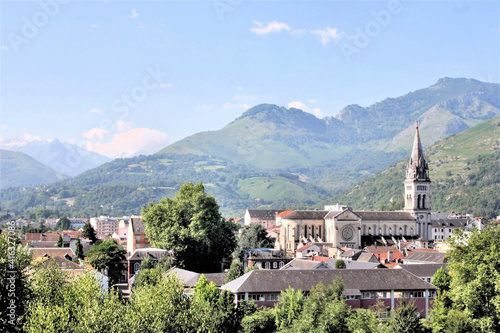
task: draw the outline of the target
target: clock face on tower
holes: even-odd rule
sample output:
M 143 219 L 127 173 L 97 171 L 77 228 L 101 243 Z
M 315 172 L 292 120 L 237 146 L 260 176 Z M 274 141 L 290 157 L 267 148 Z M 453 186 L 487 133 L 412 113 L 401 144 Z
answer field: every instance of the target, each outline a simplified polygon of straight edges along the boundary
M 349 226 L 346 226 L 342 228 L 341 233 L 342 237 L 345 241 L 349 241 L 353 238 L 354 232 L 353 228 Z

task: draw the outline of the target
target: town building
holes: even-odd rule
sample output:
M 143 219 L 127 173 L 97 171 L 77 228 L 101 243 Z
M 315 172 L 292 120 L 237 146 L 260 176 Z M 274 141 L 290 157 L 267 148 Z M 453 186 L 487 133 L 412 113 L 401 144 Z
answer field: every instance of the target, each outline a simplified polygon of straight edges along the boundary
M 90 222 L 91 226 L 93 227 L 96 233 L 96 237 L 103 240 L 111 238 L 113 234 L 119 232 L 120 218 L 115 217 L 103 216 L 92 218 L 91 217 Z M 124 216 L 122 220 L 130 220 L 130 217 Z
M 247 209 L 244 216 L 244 225 L 249 225 L 252 223 L 258 223 L 264 226 L 266 229 L 274 226 L 276 222 L 276 215 L 282 212 L 284 210 L 253 210 Z
M 339 278 L 343 281 L 344 287 L 343 293 L 346 298 L 346 303 L 353 308 L 363 308 L 367 309 L 375 305 L 378 300 L 390 309 L 396 308 L 402 298 L 414 300 L 417 309 L 423 317 L 427 317 L 429 309 L 436 294 L 437 287 L 402 269 L 308 269 L 286 269 L 284 270 L 254 270 L 228 283 L 221 286 L 221 290 L 229 290 L 235 294 L 235 302 L 253 299 L 257 306 L 265 306 L 272 307 L 278 300 L 281 292 L 291 287 L 296 290 L 302 290 L 307 297 L 312 288 L 321 282 L 325 285 L 331 284 L 334 279 Z
M 325 210 L 307 210 L 283 211 L 276 216 L 276 224 L 280 226 L 279 249 L 286 251 L 288 256 L 294 256 L 297 250 L 308 243 L 319 242 L 332 243 L 334 248 L 342 248 L 361 249 L 367 246 L 373 245 L 394 246 L 401 242 L 408 242 L 422 237 L 428 240 L 431 235 L 431 182 L 429 176 L 429 169 L 424 157 L 419 134 L 418 126 L 417 126 L 411 155 L 406 170 L 406 176 L 403 183 L 405 204 L 403 211 L 354 211 L 350 207 L 338 205 L 325 207 Z

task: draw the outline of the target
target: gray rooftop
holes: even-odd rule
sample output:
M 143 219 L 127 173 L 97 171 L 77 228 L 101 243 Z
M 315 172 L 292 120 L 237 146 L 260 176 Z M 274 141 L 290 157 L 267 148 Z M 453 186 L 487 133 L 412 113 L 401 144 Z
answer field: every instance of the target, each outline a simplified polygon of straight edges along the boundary
M 339 277 L 343 280 L 345 289 L 352 289 L 364 291 L 386 291 L 395 290 L 399 291 L 412 290 L 435 290 L 436 287 L 422 280 L 416 276 L 402 269 L 371 269 L 367 270 L 363 269 L 335 269 L 331 270 L 254 270 L 220 287 L 238 294 L 246 292 L 255 293 L 272 293 L 285 290 L 289 287 L 298 290 L 309 291 L 314 286 L 321 282 L 328 286 L 335 278 Z
M 408 256 L 403 259 L 404 262 L 411 261 L 422 261 L 432 263 L 444 263 L 446 262 L 445 253 L 435 252 L 428 252 L 414 251 L 416 252 L 411 252 Z
M 334 268 L 324 262 L 308 260 L 304 259 L 296 258 L 291 261 L 281 268 L 282 270 L 297 269 L 332 269 Z
M 397 266 L 396 268 L 400 268 L 405 270 L 421 278 L 433 276 L 439 268 L 444 267 L 445 269 L 447 265 L 446 263 L 442 263 L 440 264 L 402 264 Z
M 175 274 L 184 286 L 194 288 L 200 277 L 201 277 L 202 273 L 198 273 L 174 267 L 167 272 L 167 275 L 171 274 Z M 219 288 L 222 284 L 227 275 L 227 273 L 207 273 L 203 274 L 209 282 L 214 282 Z
M 435 228 L 462 228 L 466 226 L 470 220 L 466 219 L 451 218 L 448 218 L 444 219 L 440 219 L 432 220 L 432 227 Z
M 310 210 L 297 210 L 291 212 L 285 216 L 283 216 L 283 218 L 288 219 L 302 219 L 315 220 L 324 219 L 325 217 L 329 212 L 330 211 Z
M 270 220 L 275 219 L 276 215 L 284 211 L 285 210 L 251 210 L 249 209 L 248 211 L 251 218 L 259 218 L 263 220 Z

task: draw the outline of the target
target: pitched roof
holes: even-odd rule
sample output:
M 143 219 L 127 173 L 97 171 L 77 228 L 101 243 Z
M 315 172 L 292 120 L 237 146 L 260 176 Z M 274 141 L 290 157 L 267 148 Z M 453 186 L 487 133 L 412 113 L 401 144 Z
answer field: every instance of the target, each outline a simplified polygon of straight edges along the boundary
M 145 234 L 145 225 L 141 217 L 132 217 L 130 220 L 129 225 L 129 229 L 131 226 L 133 234 Z
M 85 273 L 86 269 L 80 266 L 74 262 L 66 259 L 62 257 L 51 257 L 46 259 L 39 263 L 35 264 L 35 266 L 42 266 L 46 269 L 50 264 L 54 263 L 62 270 L 80 270 Z
M 425 277 L 429 277 L 434 275 L 438 269 L 442 267 L 446 268 L 447 264 L 446 263 L 442 263 L 440 264 L 401 264 L 396 267 L 396 268 L 400 268 L 405 270 L 421 278 Z
M 362 262 L 375 262 L 375 260 L 378 264 L 378 261 L 374 254 L 372 253 L 361 253 L 357 259 L 357 261 Z
M 31 249 L 33 254 L 33 258 L 36 258 L 43 257 L 46 255 L 50 257 L 60 257 L 64 258 L 66 254 L 74 258 L 75 254 L 71 248 L 33 248 L 35 249 Z
M 307 244 L 297 249 L 296 252 L 300 252 L 303 251 L 312 246 L 312 244 L 310 243 Z
M 171 253 L 171 251 L 163 249 L 153 248 L 140 248 L 142 249 L 137 249 L 126 259 L 129 260 L 142 260 L 149 256 L 153 258 L 158 259 L 168 257 Z
M 57 241 L 32 241 L 29 243 L 29 247 L 32 248 L 53 248 L 57 247 Z
M 385 291 L 396 290 L 400 291 L 409 290 L 435 290 L 436 287 L 422 280 L 416 276 L 402 269 L 395 270 L 383 269 L 371 269 L 367 270 L 361 269 L 334 269 L 330 270 L 254 270 L 220 287 L 237 293 L 249 292 L 254 293 L 278 292 L 291 287 L 296 290 L 308 291 L 320 282 L 322 282 L 326 285 L 330 284 L 335 278 L 339 277 L 343 280 L 345 289 L 357 289 L 363 291 Z
M 195 287 L 195 286 L 202 274 L 203 273 L 198 273 L 187 270 L 175 267 L 167 271 L 167 275 L 173 274 L 177 276 L 180 281 L 184 286 L 189 287 Z M 203 274 L 209 282 L 214 282 L 219 288 L 222 284 L 227 275 L 227 273 L 207 273 Z
M 356 214 L 360 216 L 365 223 L 367 220 L 411 220 L 413 221 L 417 219 L 408 212 L 383 211 L 355 211 Z
M 282 210 L 248 210 L 248 212 L 251 218 L 259 218 L 265 220 L 270 220 L 275 219 L 276 215 L 284 211 Z
M 469 222 L 469 220 L 467 219 L 451 218 L 447 218 L 445 219 L 438 219 L 432 220 L 432 227 L 437 228 L 462 228 L 466 226 Z
M 321 261 L 315 261 L 297 258 L 296 258 L 291 261 L 282 267 L 281 270 L 298 269 L 331 269 L 334 268 L 328 265 L 328 264 Z
M 287 219 L 306 219 L 315 220 L 324 219 L 325 217 L 328 213 L 328 211 L 316 210 L 295 210 L 283 217 Z
M 413 251 L 404 259 L 405 262 L 410 261 L 420 261 L 432 263 L 444 263 L 447 261 L 445 257 L 445 253 L 435 252 Z

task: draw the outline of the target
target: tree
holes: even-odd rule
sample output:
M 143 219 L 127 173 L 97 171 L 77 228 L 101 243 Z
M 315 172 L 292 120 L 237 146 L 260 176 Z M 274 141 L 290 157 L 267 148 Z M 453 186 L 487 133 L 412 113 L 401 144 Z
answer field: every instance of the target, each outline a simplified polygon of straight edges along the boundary
M 431 284 L 435 285 L 437 287 L 441 290 L 447 291 L 449 288 L 451 282 L 451 278 L 449 274 L 444 268 L 445 267 L 440 267 L 436 272 L 433 277 Z
M 83 255 L 83 248 L 79 237 L 78 237 L 75 244 L 75 254 L 76 258 L 80 259 L 80 260 L 84 258 Z
M 66 217 L 61 217 L 63 218 L 59 218 L 56 224 L 55 229 L 61 231 L 70 229 L 71 225 L 71 221 Z
M 96 233 L 89 221 L 87 221 L 83 228 L 82 237 L 87 238 L 89 239 L 92 244 L 96 243 L 97 241 Z
M 126 256 L 125 258 L 126 251 L 122 247 L 118 245 L 114 239 L 110 239 L 96 244 L 87 252 L 87 261 L 95 269 L 102 271 L 108 270 L 108 274 L 110 279 L 111 285 L 117 283 L 120 279 L 121 273 L 125 268 Z
M 440 313 L 433 313 L 434 321 L 438 322 L 445 327 L 453 327 L 452 323 L 447 322 L 457 320 L 450 313 L 467 313 L 470 326 L 474 328 L 473 330 L 484 332 L 500 332 L 500 258 L 497 253 L 500 248 L 500 227 L 498 223 L 491 223 L 489 227 L 481 230 L 473 229 L 466 231 L 461 230 L 449 239 L 451 249 L 447 252 L 448 262 L 448 268 L 451 278 L 449 289 L 445 296 L 449 299 L 449 304 L 439 304 Z M 443 303 L 447 300 L 443 299 Z
M 278 305 L 274 307 L 276 316 L 276 326 L 278 330 L 282 330 L 286 329 L 292 325 L 294 320 L 299 317 L 299 316 L 302 311 L 304 303 L 304 296 L 301 290 L 295 290 L 289 287 L 289 288 L 281 292 L 281 294 Z
M 177 262 L 181 267 L 198 272 L 221 272 L 223 261 L 229 256 L 236 246 L 235 233 L 238 227 L 235 223 L 225 221 L 220 214 L 218 204 L 214 198 L 206 194 L 202 184 L 184 183 L 173 199 L 163 197 L 158 204 L 151 202 L 141 210 L 146 227 L 146 232 L 153 246 L 174 251 Z
M 245 316 L 242 320 L 241 325 L 243 333 L 261 333 L 274 332 L 276 331 L 275 318 L 275 313 L 273 308 L 263 308 L 251 315 Z
M 63 247 L 63 239 L 61 234 L 59 234 L 58 240 L 56 246 L 60 248 Z
M 236 258 L 232 262 L 227 275 L 223 283 L 227 283 L 243 275 L 243 269 L 242 264 L 240 260 Z
M 267 231 L 265 227 L 258 223 L 252 223 L 249 225 L 245 226 L 243 231 L 238 239 L 238 243 L 235 252 L 235 256 L 241 256 L 244 251 L 249 249 L 256 248 L 270 248 L 274 247 L 274 239 L 268 236 Z
M 345 269 L 346 267 L 345 261 L 341 259 L 337 259 L 339 260 L 336 260 L 335 264 L 335 268 L 338 269 Z
M 419 314 L 412 299 L 409 303 L 404 298 L 400 300 L 399 306 L 394 309 L 393 317 L 390 321 L 390 325 L 394 333 L 417 333 L 422 331 L 423 327 L 421 323 L 420 324 Z

